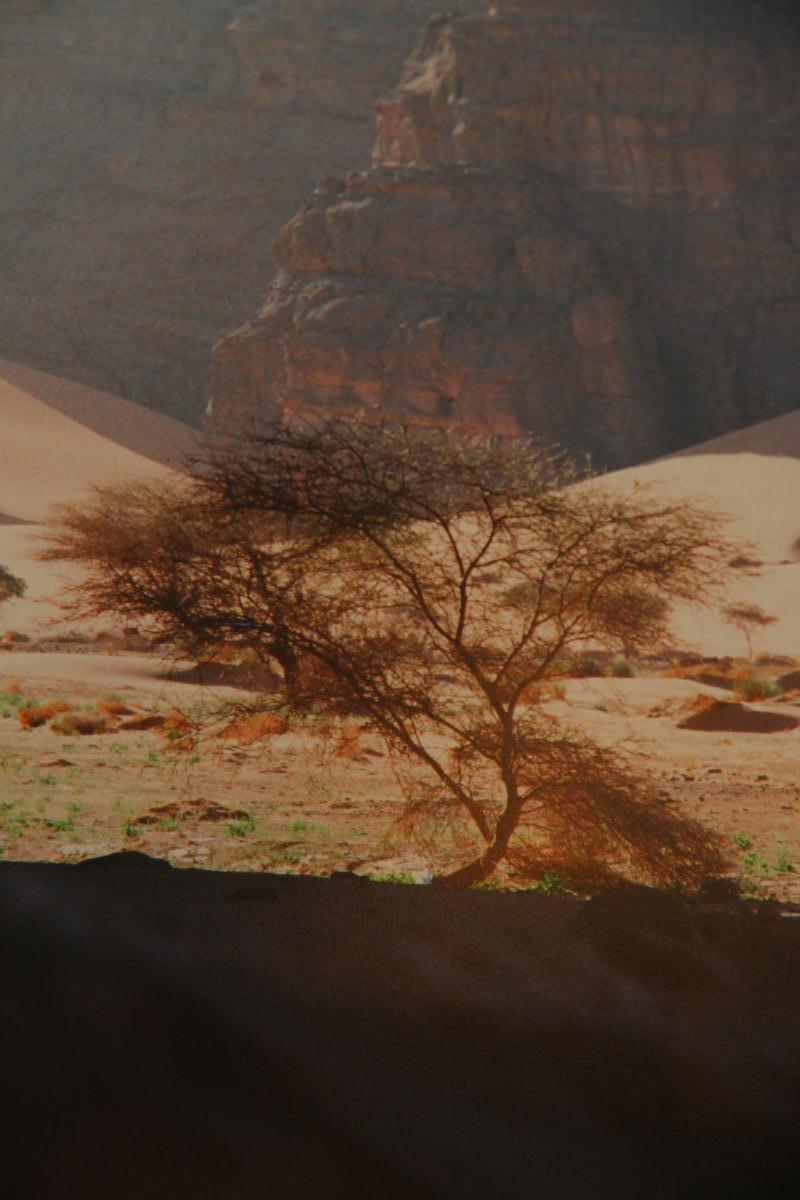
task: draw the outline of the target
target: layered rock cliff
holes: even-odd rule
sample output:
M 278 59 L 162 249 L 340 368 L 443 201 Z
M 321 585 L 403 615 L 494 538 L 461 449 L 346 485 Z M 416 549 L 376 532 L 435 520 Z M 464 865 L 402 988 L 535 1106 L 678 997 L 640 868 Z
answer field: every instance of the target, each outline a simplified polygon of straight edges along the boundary
M 255 309 L 274 270 L 271 243 L 310 189 L 328 174 L 356 168 L 367 159 L 374 136 L 372 104 L 392 87 L 436 0 L 203 0 L 2 0 L 0 15 L 0 354 L 199 421 L 205 408 L 212 342 Z
M 216 348 L 214 386 L 215 422 L 315 405 L 375 406 L 501 430 L 529 430 L 616 467 L 797 407 L 800 397 L 800 38 L 796 9 L 777 0 L 694 3 L 656 0 L 500 0 L 482 14 L 435 19 L 393 97 L 378 106 L 378 134 L 372 171 L 322 186 L 283 232 L 275 250 L 281 272 L 259 316 Z

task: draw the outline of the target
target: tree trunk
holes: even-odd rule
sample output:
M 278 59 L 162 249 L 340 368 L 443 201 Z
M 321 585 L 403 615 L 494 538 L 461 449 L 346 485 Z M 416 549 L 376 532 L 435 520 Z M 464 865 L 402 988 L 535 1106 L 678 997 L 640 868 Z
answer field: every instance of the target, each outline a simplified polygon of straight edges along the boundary
M 498 820 L 493 839 L 482 855 L 457 870 L 433 877 L 433 884 L 440 886 L 476 886 L 490 877 L 506 853 L 510 839 L 517 825 L 521 809 L 519 802 L 515 801 L 507 806 Z
M 287 696 L 291 700 L 296 698 L 300 674 L 298 658 L 292 646 L 286 641 L 282 639 L 275 639 L 269 648 L 270 652 L 281 667 L 284 677 L 284 684 Z

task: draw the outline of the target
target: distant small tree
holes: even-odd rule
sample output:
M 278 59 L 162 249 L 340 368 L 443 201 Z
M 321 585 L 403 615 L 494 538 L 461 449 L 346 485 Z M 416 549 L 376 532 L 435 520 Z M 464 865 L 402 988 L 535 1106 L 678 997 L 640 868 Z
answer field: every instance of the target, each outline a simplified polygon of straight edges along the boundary
M 436 852 L 449 830 L 466 861 L 441 876 L 450 883 L 475 883 L 487 878 L 501 861 L 537 877 L 555 869 L 590 883 L 622 872 L 661 881 L 690 880 L 720 867 L 712 837 L 654 797 L 651 786 L 619 754 L 595 744 L 547 711 L 547 687 L 566 673 L 575 654 L 590 650 L 636 652 L 661 644 L 667 634 L 670 601 L 709 601 L 733 548 L 714 531 L 713 517 L 690 502 L 664 502 L 641 488 L 622 494 L 600 481 L 587 479 L 529 442 L 473 438 L 394 424 L 341 418 L 322 423 L 290 424 L 214 450 L 166 495 L 149 487 L 101 489 L 87 506 L 64 508 L 51 527 L 45 557 L 81 564 L 85 575 L 71 595 L 78 612 L 146 618 L 197 652 L 231 639 L 283 667 L 289 703 L 358 714 L 386 740 L 407 800 L 400 827 Z
M 26 585 L 22 580 L 15 576 L 6 568 L 0 565 L 0 604 L 7 600 L 22 597 L 26 590 Z
M 740 603 L 725 607 L 722 612 L 725 619 L 742 633 L 746 641 L 748 656 L 748 662 L 752 663 L 753 657 L 753 638 L 756 632 L 776 622 L 777 617 L 766 613 L 758 604 Z

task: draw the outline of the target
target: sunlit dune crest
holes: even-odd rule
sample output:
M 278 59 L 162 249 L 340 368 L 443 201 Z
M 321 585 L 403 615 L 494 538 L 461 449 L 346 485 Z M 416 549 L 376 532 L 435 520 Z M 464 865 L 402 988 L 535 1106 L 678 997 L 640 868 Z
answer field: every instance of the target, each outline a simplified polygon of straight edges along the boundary
M 41 603 L 56 592 L 61 576 L 58 568 L 36 562 L 34 538 L 51 505 L 78 500 L 92 484 L 168 479 L 191 451 L 197 436 L 194 430 L 172 419 L 121 398 L 0 360 L 0 562 L 27 582 L 27 595 L 3 605 L 2 626 L 26 631 L 54 614 L 54 608 Z
M 196 436 L 193 431 L 175 420 L 121 398 L 0 360 L 0 521 L 4 524 L 15 522 L 40 523 L 51 504 L 75 499 L 91 484 L 167 476 L 189 452 Z

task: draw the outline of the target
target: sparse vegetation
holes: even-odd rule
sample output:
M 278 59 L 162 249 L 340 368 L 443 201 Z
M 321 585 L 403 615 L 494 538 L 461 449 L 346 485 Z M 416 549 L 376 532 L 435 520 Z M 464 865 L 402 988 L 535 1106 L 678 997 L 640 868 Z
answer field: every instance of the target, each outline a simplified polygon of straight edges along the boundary
M 31 701 L 18 709 L 17 716 L 19 721 L 23 728 L 35 728 L 43 726 L 60 714 L 67 713 L 72 710 L 72 705 L 63 700 L 57 700 L 43 706 L 37 701 Z
M 739 854 L 739 862 L 740 870 L 738 880 L 739 889 L 742 896 L 749 899 L 767 899 L 769 894 L 765 892 L 765 879 L 771 875 L 790 873 L 793 869 L 786 848 L 782 846 L 776 848 L 776 860 L 771 864 L 766 856 L 755 849 L 753 836 L 745 831 L 739 831 L 731 838 Z
M 531 886 L 529 890 L 537 894 L 544 895 L 564 895 L 568 894 L 573 890 L 567 881 L 563 879 L 556 872 L 546 872 L 541 879 Z
M 414 875 L 410 872 L 388 872 L 372 874 L 369 877 L 372 882 L 380 883 L 403 884 L 408 885 L 417 883 Z
M 16 715 L 21 709 L 37 707 L 38 701 L 32 697 L 27 697 L 20 691 L 14 690 L 10 691 L 0 692 L 0 717 L 7 718 Z
M 244 819 L 228 824 L 227 829 L 230 836 L 236 838 L 246 838 L 255 832 L 256 826 L 255 822 L 251 819 Z
M 108 715 L 94 711 L 80 712 L 64 712 L 53 721 L 52 728 L 55 732 L 68 736 L 78 734 L 84 736 L 110 733 L 114 726 L 114 722 Z
M 782 875 L 794 873 L 795 869 L 792 859 L 786 846 L 782 844 L 775 846 L 775 858 L 772 866 L 775 873 Z
M 587 652 L 582 652 L 568 658 L 564 668 L 564 675 L 571 678 L 601 678 L 605 673 L 604 663 L 594 654 Z
M 135 818 L 129 815 L 123 823 L 122 830 L 125 837 L 129 839 L 135 837 L 140 833 L 140 829 Z

